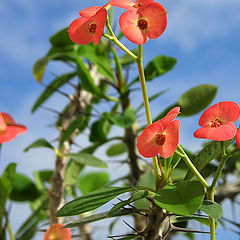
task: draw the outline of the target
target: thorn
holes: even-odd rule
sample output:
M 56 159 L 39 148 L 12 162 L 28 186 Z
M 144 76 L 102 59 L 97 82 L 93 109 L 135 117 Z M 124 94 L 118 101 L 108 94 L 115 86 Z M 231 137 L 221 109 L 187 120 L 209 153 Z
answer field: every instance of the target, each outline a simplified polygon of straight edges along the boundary
M 191 229 L 181 228 L 173 226 L 172 227 L 171 231 L 176 232 L 188 232 L 197 233 L 201 233 L 210 234 L 210 232 L 208 232 L 196 230 Z
M 58 115 L 61 115 L 61 113 L 54 109 L 48 108 L 50 107 L 40 106 L 42 108 L 46 110 L 54 113 Z
M 130 228 L 137 233 L 139 232 L 129 224 L 124 220 L 122 221 Z

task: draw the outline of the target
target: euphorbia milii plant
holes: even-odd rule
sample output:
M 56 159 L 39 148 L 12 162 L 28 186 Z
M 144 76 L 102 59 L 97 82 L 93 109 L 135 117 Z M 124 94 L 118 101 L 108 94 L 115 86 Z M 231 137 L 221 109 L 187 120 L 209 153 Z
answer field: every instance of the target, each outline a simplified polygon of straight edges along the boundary
M 0 112 L 0 143 L 3 143 L 8 142 L 16 138 L 18 134 L 22 134 L 26 132 L 26 127 L 22 125 L 18 124 L 16 124 L 12 117 L 8 114 L 3 112 Z

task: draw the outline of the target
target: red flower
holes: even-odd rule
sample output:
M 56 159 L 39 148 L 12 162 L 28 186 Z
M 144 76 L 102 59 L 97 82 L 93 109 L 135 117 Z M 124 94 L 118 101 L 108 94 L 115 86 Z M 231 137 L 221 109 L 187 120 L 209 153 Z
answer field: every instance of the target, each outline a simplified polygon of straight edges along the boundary
M 149 1 L 139 1 L 137 2 L 145 2 L 141 7 L 131 7 L 132 10 L 127 11 L 122 14 L 119 21 L 121 29 L 126 38 L 132 42 L 140 45 L 145 44 L 149 39 L 155 39 L 159 37 L 163 33 L 166 28 L 167 24 L 167 12 L 164 7 L 160 4 L 155 2 Z
M 103 34 L 106 21 L 107 17 L 107 11 L 105 7 L 96 6 L 94 7 L 90 7 L 86 9 L 80 11 L 80 17 L 75 20 L 70 24 L 69 29 L 69 36 L 71 40 L 75 43 L 80 44 L 89 44 L 92 40 L 94 44 L 98 44 Z
M 65 224 L 55 224 L 49 227 L 44 236 L 44 240 L 71 240 L 71 233 L 70 229 L 66 228 L 64 229 L 60 229 L 65 226 L 63 225 Z
M 22 134 L 26 132 L 26 127 L 22 125 L 16 124 L 12 117 L 8 114 L 6 113 L 0 112 L 0 143 L 3 143 L 8 142 L 17 137 L 18 134 Z
M 112 5 L 118 7 L 130 10 L 134 8 L 139 8 L 143 6 L 144 5 L 146 5 L 154 1 L 155 0 L 139 0 L 135 1 L 129 0 L 111 0 Z
M 179 140 L 179 134 L 180 120 L 174 120 L 179 113 L 180 107 L 175 107 L 163 118 L 156 122 L 148 126 L 141 134 L 137 139 L 137 147 L 140 154 L 144 157 L 153 157 L 159 154 L 164 158 L 168 158 L 174 153 L 177 148 Z
M 194 137 L 198 138 L 202 138 L 209 139 L 217 141 L 225 141 L 233 138 L 236 134 L 237 130 L 233 122 L 237 121 L 240 115 L 240 107 L 234 102 L 230 101 L 226 101 L 224 102 L 220 102 L 210 107 L 204 112 L 200 118 L 199 123 L 199 125 L 203 127 L 199 129 L 194 132 Z
M 239 149 L 240 149 L 240 125 L 239 127 L 236 134 L 236 142 Z

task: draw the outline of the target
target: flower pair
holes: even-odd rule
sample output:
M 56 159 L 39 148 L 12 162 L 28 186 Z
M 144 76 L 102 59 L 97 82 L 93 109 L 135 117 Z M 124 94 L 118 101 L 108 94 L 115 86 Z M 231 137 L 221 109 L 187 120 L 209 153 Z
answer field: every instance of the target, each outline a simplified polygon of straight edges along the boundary
M 161 4 L 157 3 L 152 0 L 137 0 L 136 2 L 131 0 L 112 0 L 103 7 L 97 6 L 88 8 L 80 11 L 80 17 L 75 20 L 70 24 L 69 31 L 69 36 L 72 41 L 78 44 L 89 44 L 92 40 L 94 44 L 98 44 L 103 34 L 106 21 L 107 17 L 107 11 L 113 6 L 123 8 L 128 10 L 121 15 L 119 21 L 121 29 L 126 38 L 136 44 L 141 45 L 146 43 L 149 38 L 154 39 L 158 38 L 162 34 L 166 28 L 167 24 L 167 18 L 166 14 L 167 12 Z
M 164 158 L 169 158 L 174 153 L 177 148 L 179 141 L 179 136 L 180 120 L 174 120 L 180 112 L 180 107 L 176 107 L 171 110 L 168 113 L 165 117 L 153 123 L 146 128 L 137 139 L 137 147 L 140 154 L 144 157 L 153 157 L 159 154 Z
M 3 143 L 8 142 L 17 137 L 18 134 L 22 134 L 26 132 L 26 127 L 22 125 L 18 124 L 16 124 L 12 117 L 8 114 L 6 113 L 0 112 L 0 144 Z

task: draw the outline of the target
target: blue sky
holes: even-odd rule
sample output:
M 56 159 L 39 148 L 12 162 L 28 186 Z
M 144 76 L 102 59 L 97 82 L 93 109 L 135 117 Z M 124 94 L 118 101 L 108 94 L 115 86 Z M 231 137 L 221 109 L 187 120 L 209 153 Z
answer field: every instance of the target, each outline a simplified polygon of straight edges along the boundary
M 0 28 L 1 32 L 0 43 L 0 84 L 1 88 L 0 101 L 0 110 L 11 114 L 17 122 L 24 124 L 28 127 L 28 132 L 10 143 L 4 144 L 0 160 L 0 172 L 9 162 L 14 161 L 18 163 L 18 170 L 31 176 L 32 171 L 43 168 L 52 167 L 54 158 L 53 154 L 46 150 L 34 150 L 28 153 L 22 153 L 22 149 L 30 143 L 40 137 L 53 140 L 56 135 L 55 131 L 47 127 L 48 122 L 53 123 L 55 117 L 42 109 L 33 115 L 29 112 L 33 103 L 42 90 L 42 86 L 33 79 L 32 72 L 32 66 L 35 61 L 46 53 L 50 46 L 48 40 L 51 35 L 62 28 L 69 25 L 78 15 L 79 10 L 96 5 L 103 5 L 107 1 L 99 0 L 86 1 L 74 0 L 20 0 L 0 0 Z M 171 88 L 161 99 L 151 104 L 152 114 L 156 115 L 170 104 L 175 102 L 182 93 L 191 87 L 205 83 L 211 83 L 219 86 L 218 95 L 214 102 L 229 100 L 239 102 L 240 50 L 240 1 L 236 0 L 209 0 L 193 1 L 182 0 L 170 1 L 164 0 L 160 2 L 168 11 L 168 26 L 166 31 L 158 40 L 151 40 L 144 46 L 145 52 L 144 61 L 145 65 L 153 56 L 163 54 L 178 58 L 178 62 L 175 68 L 164 76 L 151 82 L 147 85 L 150 96 L 163 88 Z M 192 133 L 197 127 L 198 116 L 182 120 L 181 133 L 181 142 L 195 150 L 199 149 L 201 141 L 192 138 Z M 51 72 L 57 73 L 61 71 L 59 65 L 53 63 L 47 70 L 47 77 L 43 80 L 47 83 L 51 78 Z M 17 227 L 21 218 L 18 205 L 12 209 L 17 209 L 12 214 L 18 218 L 12 217 L 15 226 Z M 55 107 L 61 107 L 63 102 L 59 95 L 59 99 L 52 99 L 49 104 Z M 134 95 L 133 100 L 138 100 L 142 96 Z M 224 239 L 223 235 L 219 234 L 218 239 Z M 237 235 L 232 235 L 231 239 L 237 239 Z M 134 46 L 128 42 L 124 41 L 127 45 Z

